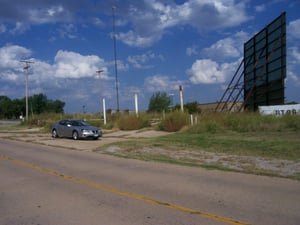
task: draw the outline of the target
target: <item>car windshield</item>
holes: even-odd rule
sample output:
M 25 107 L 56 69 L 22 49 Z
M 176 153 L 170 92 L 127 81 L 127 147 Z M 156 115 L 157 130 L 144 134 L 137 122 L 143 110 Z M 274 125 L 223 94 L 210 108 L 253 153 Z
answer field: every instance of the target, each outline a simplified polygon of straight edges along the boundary
M 74 120 L 73 122 L 72 120 L 72 125 L 75 126 L 91 126 L 89 124 L 83 121 L 79 120 Z

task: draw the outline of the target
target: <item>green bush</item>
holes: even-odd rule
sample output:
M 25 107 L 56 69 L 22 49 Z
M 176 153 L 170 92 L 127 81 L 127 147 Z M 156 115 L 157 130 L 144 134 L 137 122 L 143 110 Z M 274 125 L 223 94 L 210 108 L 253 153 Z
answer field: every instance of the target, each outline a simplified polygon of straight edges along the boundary
M 184 126 L 188 125 L 188 115 L 180 111 L 175 111 L 165 115 L 165 119 L 164 117 L 159 125 L 159 129 L 165 131 L 171 132 L 175 132 L 181 130 Z

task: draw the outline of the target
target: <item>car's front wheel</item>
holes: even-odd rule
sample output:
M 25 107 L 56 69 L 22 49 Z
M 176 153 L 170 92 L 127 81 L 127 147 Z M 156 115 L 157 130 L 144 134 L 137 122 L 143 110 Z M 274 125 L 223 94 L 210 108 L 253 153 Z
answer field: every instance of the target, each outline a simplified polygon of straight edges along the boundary
M 72 136 L 72 137 L 74 140 L 78 140 L 79 136 L 77 131 L 73 131 Z
M 52 132 L 52 136 L 53 138 L 57 138 L 58 136 L 56 129 L 53 129 Z

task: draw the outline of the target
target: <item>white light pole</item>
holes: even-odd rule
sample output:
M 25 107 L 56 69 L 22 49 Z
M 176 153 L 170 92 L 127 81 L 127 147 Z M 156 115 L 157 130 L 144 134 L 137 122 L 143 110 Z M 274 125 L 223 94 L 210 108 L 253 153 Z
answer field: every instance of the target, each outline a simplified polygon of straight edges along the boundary
M 103 98 L 103 111 L 104 121 L 104 125 L 106 125 L 106 107 L 105 98 Z
M 101 69 L 95 72 L 98 73 L 99 83 L 99 104 L 100 102 L 99 111 L 101 115 L 101 78 L 100 74 L 105 70 L 101 70 Z
M 19 61 L 25 63 L 25 65 L 23 69 L 24 69 L 26 78 L 25 85 L 25 93 L 26 109 L 26 120 L 28 120 L 28 71 L 30 67 L 30 63 L 34 63 L 33 61 L 25 60 L 21 60 Z
M 183 90 L 182 85 L 179 85 L 180 99 L 180 104 L 182 113 L 184 111 L 183 102 Z
M 134 96 L 135 102 L 135 108 L 136 116 L 138 116 L 138 95 L 137 92 Z

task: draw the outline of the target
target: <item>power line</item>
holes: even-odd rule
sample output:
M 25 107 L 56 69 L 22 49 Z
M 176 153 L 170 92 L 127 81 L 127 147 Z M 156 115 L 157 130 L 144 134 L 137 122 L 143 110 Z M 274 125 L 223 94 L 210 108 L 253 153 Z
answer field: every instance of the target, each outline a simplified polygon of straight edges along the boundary
M 114 51 L 115 67 L 115 83 L 116 89 L 117 105 L 117 110 L 119 113 L 119 101 L 118 84 L 118 80 L 117 63 L 117 57 L 116 42 L 115 25 L 115 12 L 116 6 L 113 5 L 112 8 L 113 24 L 113 33 L 114 47 Z

